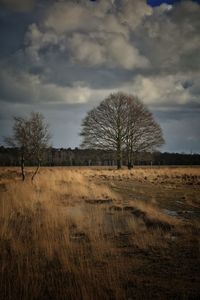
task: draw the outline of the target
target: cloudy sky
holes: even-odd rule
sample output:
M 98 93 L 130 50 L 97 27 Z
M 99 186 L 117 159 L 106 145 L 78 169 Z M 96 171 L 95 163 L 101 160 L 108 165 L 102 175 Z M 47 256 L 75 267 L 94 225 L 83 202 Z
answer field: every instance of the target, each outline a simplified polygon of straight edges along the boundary
M 160 150 L 174 152 L 200 152 L 200 15 L 200 1 L 121 0 L 4 0 L 0 0 L 0 144 L 3 144 L 3 136 L 11 134 L 13 124 L 12 117 L 16 115 L 24 116 L 33 111 L 41 111 L 49 122 L 52 135 L 52 144 L 56 147 L 75 147 L 80 145 L 80 139 L 79 135 L 81 122 L 88 110 L 97 105 L 112 92 L 122 91 L 137 95 L 148 106 L 163 129 L 166 145 Z

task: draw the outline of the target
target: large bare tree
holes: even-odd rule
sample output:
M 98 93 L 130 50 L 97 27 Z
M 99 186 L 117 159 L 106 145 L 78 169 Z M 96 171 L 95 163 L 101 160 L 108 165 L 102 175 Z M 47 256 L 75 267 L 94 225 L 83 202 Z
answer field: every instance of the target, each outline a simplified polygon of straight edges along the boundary
M 84 148 L 105 149 L 116 150 L 117 164 L 118 169 L 121 168 L 122 162 L 122 152 L 126 153 L 128 167 L 132 166 L 134 152 L 148 151 L 152 151 L 163 144 L 164 140 L 162 135 L 162 131 L 158 123 L 154 119 L 152 114 L 147 108 L 137 97 L 120 92 L 109 95 L 106 99 L 101 102 L 99 106 L 89 111 L 83 121 L 81 135 L 83 138 L 82 147 Z
M 32 112 L 27 118 L 23 117 L 14 117 L 13 133 L 14 134 L 10 137 L 5 138 L 5 142 L 9 145 L 18 149 L 20 156 L 20 162 L 21 168 L 22 180 L 25 180 L 25 173 L 24 168 L 26 160 L 31 160 L 38 165 L 32 177 L 32 181 L 39 170 L 42 158 L 43 151 L 47 148 L 50 137 L 48 126 L 43 115 L 37 112 Z
M 137 152 L 153 151 L 164 144 L 163 134 L 160 126 L 155 120 L 152 114 L 144 104 L 135 96 L 127 95 L 127 112 L 128 116 L 127 129 L 125 148 L 127 155 L 127 161 L 129 169 L 133 164 L 133 157 Z

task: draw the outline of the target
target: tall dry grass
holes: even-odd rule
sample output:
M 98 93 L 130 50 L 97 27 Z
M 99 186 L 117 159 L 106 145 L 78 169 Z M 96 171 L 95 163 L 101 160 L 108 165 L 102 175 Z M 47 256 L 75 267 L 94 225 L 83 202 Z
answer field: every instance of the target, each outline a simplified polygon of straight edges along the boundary
M 102 287 L 106 284 L 112 274 L 106 274 L 106 279 L 93 272 L 93 263 L 100 258 L 105 247 L 101 230 L 98 230 L 101 216 L 93 211 L 89 212 L 89 217 L 82 209 L 72 212 L 72 208 L 78 204 L 82 205 L 85 198 L 100 199 L 117 198 L 107 187 L 96 185 L 86 179 L 83 175 L 76 171 L 63 171 L 50 169 L 42 172 L 34 182 L 8 181 L 6 177 L 6 185 L 1 193 L 0 211 L 1 267 L 1 274 L 0 287 L 1 299 L 89 299 L 100 298 L 107 293 Z M 97 281 L 101 280 L 101 284 Z
M 128 173 L 124 171 L 120 174 L 114 171 L 102 170 L 98 171 L 85 169 L 81 170 L 53 169 L 43 169 L 34 182 L 29 179 L 23 183 L 18 179 L 18 175 L 15 170 L 1 170 L 0 179 L 1 196 L 0 207 L 0 299 L 12 300 L 17 299 L 92 299 L 128 299 L 124 286 L 130 279 L 133 266 L 137 266 L 137 260 L 133 255 L 130 261 L 130 253 L 134 254 L 138 251 L 150 251 L 157 248 L 168 247 L 171 236 L 177 229 L 181 222 L 174 218 L 163 214 L 156 207 L 135 201 L 130 208 L 124 204 L 118 195 L 94 179 L 99 176 L 131 176 L 134 172 Z M 134 176 L 141 176 L 139 169 Z

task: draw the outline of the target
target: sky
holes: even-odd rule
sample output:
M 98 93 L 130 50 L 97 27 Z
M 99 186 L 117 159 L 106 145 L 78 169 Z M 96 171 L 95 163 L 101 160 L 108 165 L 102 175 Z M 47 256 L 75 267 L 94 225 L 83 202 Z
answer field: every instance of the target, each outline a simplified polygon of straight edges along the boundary
M 43 113 L 50 126 L 52 137 L 51 143 L 55 147 L 73 148 L 79 146 L 81 141 L 79 134 L 81 130 L 81 122 L 89 110 L 96 106 L 111 93 L 121 91 L 138 96 L 148 107 L 152 112 L 157 122 L 161 125 L 166 143 L 160 150 L 171 152 L 200 153 L 200 33 L 200 1 L 126 0 L 0 0 L 0 145 L 3 145 L 3 137 L 12 134 L 13 116 L 26 116 L 34 110 Z

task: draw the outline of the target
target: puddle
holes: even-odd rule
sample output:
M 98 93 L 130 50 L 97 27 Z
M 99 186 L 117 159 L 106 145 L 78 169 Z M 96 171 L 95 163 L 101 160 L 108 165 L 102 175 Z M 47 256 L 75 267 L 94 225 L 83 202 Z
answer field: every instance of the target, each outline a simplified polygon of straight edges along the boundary
M 163 212 L 168 215 L 176 217 L 176 216 L 178 217 L 179 215 L 179 217 L 183 216 L 187 217 L 185 216 L 190 216 L 195 213 L 194 211 L 190 210 L 185 210 L 181 211 L 181 210 L 178 211 L 166 209 L 162 209 L 162 213 Z
M 162 209 L 162 213 L 163 212 L 168 215 L 173 216 L 177 216 L 178 214 L 178 212 L 174 210 L 164 209 Z

